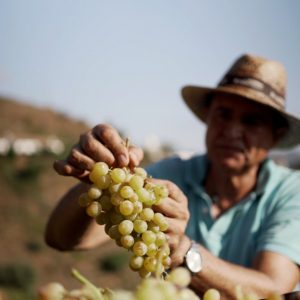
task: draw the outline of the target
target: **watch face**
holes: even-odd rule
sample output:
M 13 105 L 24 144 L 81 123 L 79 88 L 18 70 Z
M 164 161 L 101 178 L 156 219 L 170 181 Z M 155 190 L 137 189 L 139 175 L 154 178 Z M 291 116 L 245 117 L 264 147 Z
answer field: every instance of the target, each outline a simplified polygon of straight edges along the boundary
M 192 247 L 187 253 L 186 256 L 186 264 L 189 270 L 194 273 L 201 271 L 202 267 L 202 259 L 201 255 L 198 250 Z

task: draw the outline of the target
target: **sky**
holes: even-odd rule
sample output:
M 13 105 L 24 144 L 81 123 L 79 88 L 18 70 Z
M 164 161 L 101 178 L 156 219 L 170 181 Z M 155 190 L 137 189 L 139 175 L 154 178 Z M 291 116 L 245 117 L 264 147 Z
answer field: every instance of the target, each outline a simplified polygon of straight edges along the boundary
M 147 140 L 154 143 L 159 139 L 162 143 L 172 145 L 176 150 L 205 152 L 204 138 L 205 126 L 187 109 L 179 92 L 184 85 L 215 86 L 235 59 L 243 53 L 250 53 L 281 61 L 286 67 L 289 79 L 286 110 L 300 116 L 299 86 L 300 70 L 300 1 L 296 0 L 205 0 L 118 0 L 50 0 L 0 0 L 0 95 L 12 97 L 22 102 L 52 109 L 88 123 L 91 127 L 100 123 L 109 123 L 120 129 L 133 143 L 143 146 Z

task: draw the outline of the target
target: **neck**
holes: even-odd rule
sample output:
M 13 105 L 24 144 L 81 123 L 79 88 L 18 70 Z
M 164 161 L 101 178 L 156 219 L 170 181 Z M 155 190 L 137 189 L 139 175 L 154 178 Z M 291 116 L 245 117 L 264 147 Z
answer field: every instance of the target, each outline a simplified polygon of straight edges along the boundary
M 231 203 L 231 205 L 240 201 L 255 188 L 258 174 L 259 166 L 254 166 L 248 169 L 241 173 L 233 173 L 227 170 L 222 169 L 216 167 L 212 165 L 208 173 L 207 179 L 205 183 L 206 190 L 210 196 L 215 197 L 215 196 L 221 201 L 223 200 L 227 202 Z

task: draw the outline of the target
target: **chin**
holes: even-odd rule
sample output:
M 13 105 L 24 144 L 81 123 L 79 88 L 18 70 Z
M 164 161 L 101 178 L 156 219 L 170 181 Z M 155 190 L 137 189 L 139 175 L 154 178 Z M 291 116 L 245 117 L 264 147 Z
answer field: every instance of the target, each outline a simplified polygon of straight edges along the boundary
M 219 166 L 223 169 L 232 172 L 238 172 L 244 169 L 245 165 L 245 161 L 243 159 L 234 157 L 218 157 L 214 159 L 213 158 L 212 162 Z

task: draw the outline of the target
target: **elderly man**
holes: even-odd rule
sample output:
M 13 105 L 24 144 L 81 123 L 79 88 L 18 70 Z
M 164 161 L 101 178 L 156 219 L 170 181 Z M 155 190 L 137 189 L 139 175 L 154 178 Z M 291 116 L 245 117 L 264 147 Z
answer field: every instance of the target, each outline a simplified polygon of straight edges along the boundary
M 178 157 L 168 158 L 148 167 L 148 171 L 156 181 L 166 184 L 170 193 L 166 201 L 154 208 L 166 216 L 170 225 L 168 232 L 173 267 L 183 264 L 193 273 L 191 287 L 200 294 L 210 287 L 218 288 L 224 299 L 234 298 L 236 285 L 241 285 L 246 293 L 254 293 L 262 298 L 273 292 L 286 293 L 294 290 L 299 281 L 300 247 L 300 173 L 278 165 L 268 158 L 269 149 L 291 147 L 300 143 L 300 120 L 285 112 L 285 96 L 286 76 L 284 67 L 278 62 L 250 55 L 243 55 L 233 65 L 225 75 L 216 88 L 207 88 L 190 86 L 183 88 L 182 92 L 185 102 L 198 118 L 207 124 L 206 143 L 208 153 L 183 160 Z M 94 163 L 102 160 L 112 166 L 138 166 L 144 155 L 140 148 L 133 146 L 126 148 L 120 136 L 115 129 L 108 125 L 98 125 L 83 135 L 66 160 L 55 162 L 54 167 L 60 175 L 73 176 L 85 182 Z M 50 218 L 46 232 L 46 240 L 50 246 L 63 250 L 91 248 L 108 239 L 103 228 L 92 221 L 77 204 L 78 195 L 88 187 L 81 182 L 64 196 Z

